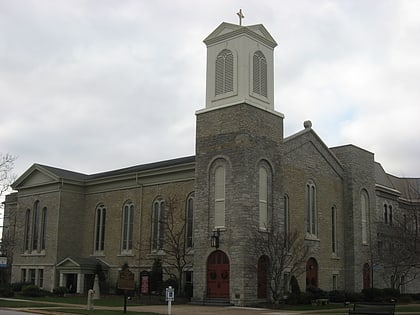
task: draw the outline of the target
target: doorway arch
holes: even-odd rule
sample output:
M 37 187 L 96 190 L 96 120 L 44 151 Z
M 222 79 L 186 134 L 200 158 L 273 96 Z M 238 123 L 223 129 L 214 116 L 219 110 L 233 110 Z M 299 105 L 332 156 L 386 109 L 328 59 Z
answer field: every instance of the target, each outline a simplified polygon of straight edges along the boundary
M 306 267 L 306 288 L 310 288 L 310 287 L 314 288 L 318 288 L 318 264 L 315 258 L 311 257 L 307 262 Z
M 229 298 L 230 271 L 230 264 L 228 256 L 222 251 L 216 250 L 209 255 L 207 262 L 207 297 L 212 298 Z

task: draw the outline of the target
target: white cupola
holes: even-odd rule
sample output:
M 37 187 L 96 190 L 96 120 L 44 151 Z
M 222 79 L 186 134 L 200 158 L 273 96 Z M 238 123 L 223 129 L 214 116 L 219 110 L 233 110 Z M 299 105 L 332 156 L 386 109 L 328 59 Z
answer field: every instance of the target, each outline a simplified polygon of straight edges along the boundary
M 263 25 L 242 26 L 223 22 L 203 41 L 207 46 L 206 104 L 206 110 L 243 103 L 245 103 L 274 112 L 274 76 L 273 53 L 277 44 Z

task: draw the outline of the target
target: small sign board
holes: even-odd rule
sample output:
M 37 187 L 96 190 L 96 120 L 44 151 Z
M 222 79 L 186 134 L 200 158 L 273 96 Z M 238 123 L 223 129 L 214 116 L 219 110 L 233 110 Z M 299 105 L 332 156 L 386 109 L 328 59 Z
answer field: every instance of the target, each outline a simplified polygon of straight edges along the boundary
M 166 287 L 166 301 L 170 302 L 174 301 L 174 290 L 170 285 L 167 289 Z
M 121 271 L 120 271 L 119 275 L 118 284 L 117 283 L 118 289 L 125 290 L 135 290 L 135 286 L 134 275 L 129 269 L 125 269 Z

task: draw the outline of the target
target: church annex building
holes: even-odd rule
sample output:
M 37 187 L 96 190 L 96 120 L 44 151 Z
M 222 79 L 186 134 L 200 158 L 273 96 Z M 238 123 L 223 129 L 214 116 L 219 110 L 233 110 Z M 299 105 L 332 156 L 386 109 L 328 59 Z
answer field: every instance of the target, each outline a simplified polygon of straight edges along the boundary
M 403 218 L 417 234 L 418 225 L 410 220 L 412 211 L 420 209 L 420 179 L 397 177 L 386 173 L 380 164 L 374 160 L 374 154 L 354 145 L 346 145 L 329 148 L 315 132 L 310 121 L 306 121 L 302 130 L 288 137 L 283 134 L 284 115 L 274 110 L 274 48 L 278 45 L 263 25 L 244 26 L 222 23 L 204 41 L 207 47 L 206 106 L 196 112 L 196 155 L 89 175 L 35 163 L 13 183 L 14 192 L 6 196 L 3 239 L 13 239 L 13 253 L 9 253 L 8 261 L 11 266 L 11 282 L 31 282 L 47 290 L 63 285 L 78 293 L 87 293 L 99 263 L 113 289 L 123 264 L 128 264 L 139 286 L 142 271 L 150 271 L 156 258 L 162 258 L 164 269 L 171 269 L 165 258 L 169 254 L 167 212 L 174 214 L 173 226 L 183 231 L 182 247 L 189 249 L 182 272 L 183 282 L 193 285 L 193 300 L 200 301 L 211 298 L 223 298 L 236 305 L 245 305 L 270 298 L 269 274 L 263 267 L 270 263 L 270 257 L 256 255 L 254 235 L 268 233 L 272 226 L 287 233 L 295 229 L 308 250 L 301 272 L 295 274 L 287 267 L 284 271 L 284 293 L 288 291 L 288 279 L 295 275 L 302 290 L 310 286 L 317 287 L 327 291 L 340 290 L 359 292 L 364 288 L 397 286 L 402 292 L 420 292 L 420 282 L 410 273 L 391 275 L 375 253 L 386 248 L 386 236 Z

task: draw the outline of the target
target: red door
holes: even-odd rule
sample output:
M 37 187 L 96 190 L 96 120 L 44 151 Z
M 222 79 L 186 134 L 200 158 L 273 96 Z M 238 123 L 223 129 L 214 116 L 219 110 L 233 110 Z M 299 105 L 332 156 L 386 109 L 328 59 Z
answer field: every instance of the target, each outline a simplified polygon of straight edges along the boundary
M 229 298 L 229 285 L 230 267 L 229 260 L 227 256 L 224 252 L 218 250 L 215 251 L 209 256 L 207 264 L 207 296 L 211 298 Z
M 267 256 L 261 256 L 258 261 L 258 267 L 257 265 L 258 271 L 258 288 L 257 297 L 260 298 L 267 298 L 267 278 L 268 260 Z
M 313 258 L 310 258 L 307 262 L 306 267 L 306 288 L 312 287 L 314 288 L 318 288 L 318 265 L 317 261 Z
M 371 284 L 370 273 L 370 267 L 368 263 L 365 263 L 363 267 L 363 289 L 367 289 L 370 288 Z

